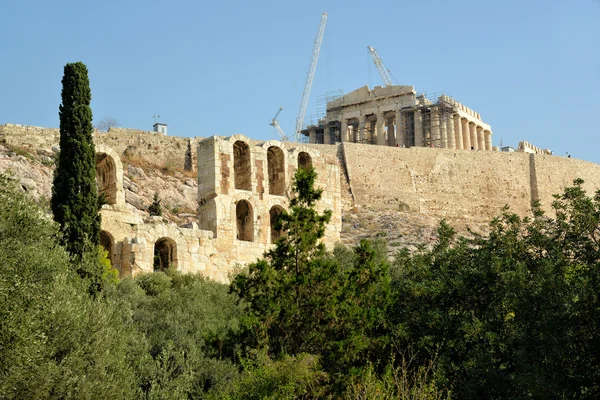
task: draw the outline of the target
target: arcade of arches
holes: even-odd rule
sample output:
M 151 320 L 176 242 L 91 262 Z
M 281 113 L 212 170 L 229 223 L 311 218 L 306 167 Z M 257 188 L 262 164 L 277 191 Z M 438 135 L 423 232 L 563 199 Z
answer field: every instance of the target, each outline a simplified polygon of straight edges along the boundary
M 247 241 L 254 241 L 253 234 L 254 225 L 253 216 L 253 212 L 251 204 L 245 200 L 239 200 L 236 205 L 236 236 L 238 240 Z
M 275 146 L 270 146 L 267 151 L 267 164 L 268 168 L 269 190 L 269 194 L 283 196 L 285 193 L 285 167 L 284 163 L 285 157 L 282 149 Z
M 275 243 L 277 239 L 281 237 L 283 233 L 281 229 L 277 230 L 276 227 L 277 221 L 283 210 L 282 206 L 275 205 L 269 210 L 270 223 L 271 239 L 271 243 Z
M 96 153 L 96 182 L 99 195 L 103 195 L 107 204 L 112 205 L 117 204 L 117 183 L 116 166 L 115 162 L 111 156 L 105 153 Z
M 155 242 L 154 249 L 154 255 L 153 264 L 155 272 L 165 270 L 169 268 L 176 268 L 177 262 L 176 243 L 172 239 L 164 237 L 159 239 Z
M 311 168 L 312 166 L 312 159 L 310 155 L 308 153 L 304 152 L 300 152 L 298 155 L 298 167 L 301 168 Z
M 247 143 L 240 141 L 236 141 L 233 146 L 234 160 L 234 171 L 235 189 L 246 190 L 252 190 L 251 183 L 251 164 L 250 149 Z
M 108 257 L 111 262 L 111 265 L 114 265 L 113 258 L 113 247 L 114 241 L 112 235 L 106 231 L 105 232 L 104 230 L 100 232 L 100 244 L 108 253 Z

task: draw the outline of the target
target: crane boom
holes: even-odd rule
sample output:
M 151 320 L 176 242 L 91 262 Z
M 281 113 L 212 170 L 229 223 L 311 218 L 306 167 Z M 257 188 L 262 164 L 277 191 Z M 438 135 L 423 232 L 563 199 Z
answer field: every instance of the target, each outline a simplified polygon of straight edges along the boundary
M 283 107 L 280 107 L 273 118 L 272 119 L 270 125 L 276 128 L 280 137 L 280 140 L 285 142 L 289 141 L 289 139 L 282 129 L 278 123 L 277 119 L 281 111 L 282 111 Z
M 310 66 L 307 76 L 304 88 L 300 107 L 296 123 L 296 141 L 300 141 L 302 128 L 303 126 L 307 106 L 315 72 L 324 32 L 325 27 L 328 15 L 325 11 L 321 17 L 320 25 L 314 43 Z
M 392 86 L 393 84 L 391 79 L 380 57 L 374 48 L 368 45 L 368 49 L 372 57 L 373 61 L 379 72 L 384 82 L 386 87 L 388 86 Z

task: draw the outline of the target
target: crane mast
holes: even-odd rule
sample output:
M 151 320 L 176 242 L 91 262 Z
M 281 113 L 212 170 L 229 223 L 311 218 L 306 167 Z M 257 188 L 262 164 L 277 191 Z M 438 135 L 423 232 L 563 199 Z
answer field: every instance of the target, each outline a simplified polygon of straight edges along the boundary
M 380 57 L 374 48 L 368 45 L 368 49 L 372 57 L 373 61 L 379 72 L 384 82 L 386 87 L 388 86 L 392 86 L 393 84 L 391 79 L 386 68 L 385 67 Z
M 302 128 L 303 126 L 307 106 L 315 72 L 324 32 L 325 27 L 328 15 L 324 12 L 321 17 L 320 25 L 314 44 L 312 54 L 311 61 L 304 88 L 300 107 L 296 123 L 296 141 L 300 142 Z

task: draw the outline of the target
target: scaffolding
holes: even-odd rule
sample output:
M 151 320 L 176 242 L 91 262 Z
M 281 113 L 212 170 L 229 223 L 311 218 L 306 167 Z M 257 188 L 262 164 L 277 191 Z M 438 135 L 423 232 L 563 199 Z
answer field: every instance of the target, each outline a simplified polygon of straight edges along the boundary
M 384 115 L 383 132 L 386 144 L 407 147 L 419 146 L 430 147 L 447 147 L 457 139 L 448 137 L 448 132 L 454 132 L 454 126 L 447 125 L 453 122 L 453 115 L 457 113 L 459 108 L 459 103 L 442 92 L 431 93 L 423 92 L 415 95 L 414 99 L 416 104 L 406 106 L 400 110 L 402 120 L 393 122 L 397 115 L 389 113 Z M 337 90 L 318 97 L 317 102 L 317 112 L 306 119 L 307 124 L 302 131 L 304 142 L 309 140 L 309 131 L 316 131 L 315 137 L 316 143 L 335 143 L 341 141 L 341 121 L 329 121 L 327 114 L 327 104 L 343 95 L 342 90 Z M 355 118 L 348 120 L 348 139 L 352 142 L 364 144 L 376 144 L 376 130 L 377 122 L 375 113 L 366 116 L 364 126 Z M 403 128 L 403 139 L 399 139 L 399 127 Z
M 308 142 L 309 138 L 309 132 L 312 128 L 316 130 L 316 141 L 319 145 L 325 143 L 325 138 L 327 134 L 329 137 L 329 143 L 333 144 L 334 143 L 341 142 L 340 130 L 341 132 L 341 124 L 337 121 L 328 121 L 326 116 L 327 108 L 327 104 L 339 98 L 343 95 L 343 90 L 333 90 L 317 97 L 317 107 L 316 112 L 310 115 L 305 118 L 305 124 L 302 130 L 302 142 Z
M 445 136 L 443 132 L 444 126 L 444 121 L 451 121 L 453 115 L 457 109 L 456 102 L 450 97 L 441 92 L 430 94 L 424 93 L 417 94 L 416 98 L 418 105 L 410 111 L 420 113 L 422 121 L 423 143 L 423 147 L 447 147 L 448 144 L 443 142 Z M 414 113 L 413 116 L 412 131 L 413 143 L 414 141 Z

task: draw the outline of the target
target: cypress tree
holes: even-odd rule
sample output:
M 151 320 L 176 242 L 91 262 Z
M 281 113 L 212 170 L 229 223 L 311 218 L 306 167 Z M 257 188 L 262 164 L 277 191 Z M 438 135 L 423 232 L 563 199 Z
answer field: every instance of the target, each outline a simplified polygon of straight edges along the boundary
M 71 255 L 80 260 L 86 251 L 95 250 L 99 244 L 100 223 L 99 204 L 96 183 L 95 148 L 92 138 L 92 112 L 90 107 L 91 93 L 86 65 L 80 62 L 65 64 L 62 82 L 62 103 L 59 108 L 60 126 L 60 152 L 57 169 L 55 171 L 51 203 L 54 219 L 60 224 L 63 234 L 63 244 Z M 83 271 L 77 271 L 84 277 L 94 275 Z

